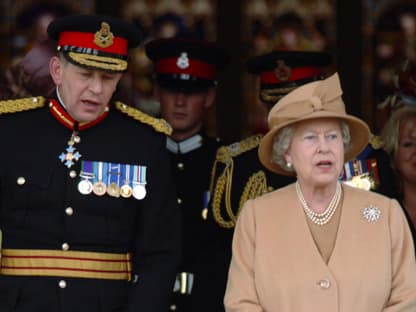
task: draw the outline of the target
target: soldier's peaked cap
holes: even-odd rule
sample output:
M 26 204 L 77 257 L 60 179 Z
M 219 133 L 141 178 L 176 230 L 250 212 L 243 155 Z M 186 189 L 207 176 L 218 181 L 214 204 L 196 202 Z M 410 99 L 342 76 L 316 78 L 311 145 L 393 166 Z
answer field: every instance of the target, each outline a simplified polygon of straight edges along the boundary
M 283 96 L 295 88 L 307 83 L 325 78 L 325 71 L 332 62 L 332 58 L 331 54 L 327 52 L 309 51 L 274 51 L 269 53 L 249 58 L 246 63 L 247 71 L 253 74 L 259 75 L 260 81 L 260 98 L 266 102 L 275 102 Z
M 147 56 L 153 61 L 154 65 L 155 78 L 162 86 L 173 89 L 181 89 L 190 91 L 209 87 L 216 84 L 217 76 L 217 69 L 221 69 L 225 67 L 229 60 L 228 54 L 214 43 L 205 41 L 180 38 L 161 38 L 148 42 L 145 46 Z
M 55 19 L 49 25 L 47 30 L 49 37 L 57 41 L 57 50 L 63 52 L 65 56 L 70 62 L 83 67 L 100 69 L 109 71 L 122 72 L 127 69 L 128 49 L 138 46 L 141 40 L 141 35 L 139 29 L 134 25 L 128 22 L 112 16 L 96 15 L 82 15 L 70 15 Z

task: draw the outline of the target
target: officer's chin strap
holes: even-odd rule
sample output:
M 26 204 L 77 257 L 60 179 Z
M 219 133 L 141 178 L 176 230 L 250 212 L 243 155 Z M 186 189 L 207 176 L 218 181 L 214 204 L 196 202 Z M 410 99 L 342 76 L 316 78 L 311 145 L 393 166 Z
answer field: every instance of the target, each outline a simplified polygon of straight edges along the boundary
M 56 94 L 58 99 L 60 103 L 66 111 L 66 106 L 64 102 L 63 102 L 59 92 L 59 88 L 60 87 L 56 86 Z

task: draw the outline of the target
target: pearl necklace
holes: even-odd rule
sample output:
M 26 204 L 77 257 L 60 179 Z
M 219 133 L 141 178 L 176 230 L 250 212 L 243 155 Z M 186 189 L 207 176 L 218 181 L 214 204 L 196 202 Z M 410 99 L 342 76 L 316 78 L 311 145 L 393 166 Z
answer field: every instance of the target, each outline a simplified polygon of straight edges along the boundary
M 305 200 L 301 190 L 298 181 L 295 185 L 297 195 L 306 214 L 312 222 L 318 225 L 324 225 L 330 221 L 334 214 L 339 204 L 341 197 L 342 190 L 340 182 L 338 180 L 336 191 L 328 206 L 323 213 L 317 213 L 311 210 Z

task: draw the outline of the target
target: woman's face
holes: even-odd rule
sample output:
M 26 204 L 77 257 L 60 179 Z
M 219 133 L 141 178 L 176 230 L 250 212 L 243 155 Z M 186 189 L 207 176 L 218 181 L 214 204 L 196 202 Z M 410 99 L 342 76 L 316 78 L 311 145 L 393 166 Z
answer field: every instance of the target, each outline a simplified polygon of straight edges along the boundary
M 323 118 L 314 120 L 302 121 L 295 126 L 292 140 L 286 155 L 286 161 L 291 163 L 296 172 L 299 181 L 315 187 L 323 187 L 338 180 L 340 174 L 343 167 L 344 159 L 344 149 L 342 133 L 340 122 L 334 119 L 327 119 Z
M 397 153 L 394 162 L 395 167 L 398 173 L 405 183 L 416 183 L 416 118 L 411 118 L 403 123 L 400 128 L 399 135 L 399 143 Z

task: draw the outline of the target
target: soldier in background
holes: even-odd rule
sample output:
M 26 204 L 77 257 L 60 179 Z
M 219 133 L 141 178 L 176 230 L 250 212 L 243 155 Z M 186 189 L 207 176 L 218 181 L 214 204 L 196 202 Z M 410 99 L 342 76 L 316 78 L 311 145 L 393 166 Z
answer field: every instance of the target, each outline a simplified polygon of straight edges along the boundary
M 241 141 L 227 146 L 223 146 L 218 150 L 212 184 L 212 211 L 215 222 L 223 229 L 233 229 L 239 211 L 246 200 L 286 185 L 294 180 L 290 177 L 273 175 L 259 163 L 257 152 L 257 146 L 263 134 L 257 134 Z M 270 53 L 254 57 L 247 61 L 247 68 L 250 73 L 258 75 L 260 82 L 259 99 L 266 107 L 267 111 L 283 96 L 300 85 L 325 77 L 325 71 L 331 62 L 330 54 L 323 52 L 275 51 Z
M 209 186 L 211 170 L 220 142 L 216 139 L 208 136 L 204 125 L 209 111 L 213 108 L 216 96 L 217 70 L 223 68 L 227 62 L 227 54 L 216 45 L 203 41 L 174 38 L 150 41 L 145 47 L 147 55 L 154 63 L 154 92 L 156 99 L 160 102 L 161 116 L 170 123 L 173 129 L 171 136 L 166 140 L 171 160 L 177 192 L 178 209 L 182 211 L 182 261 L 174 290 L 175 294 L 171 310 L 191 312 L 200 311 L 214 312 L 223 309 L 223 293 L 218 293 L 216 280 L 211 278 L 214 269 L 210 261 L 212 238 L 209 234 L 208 225 L 206 221 L 209 198 Z

